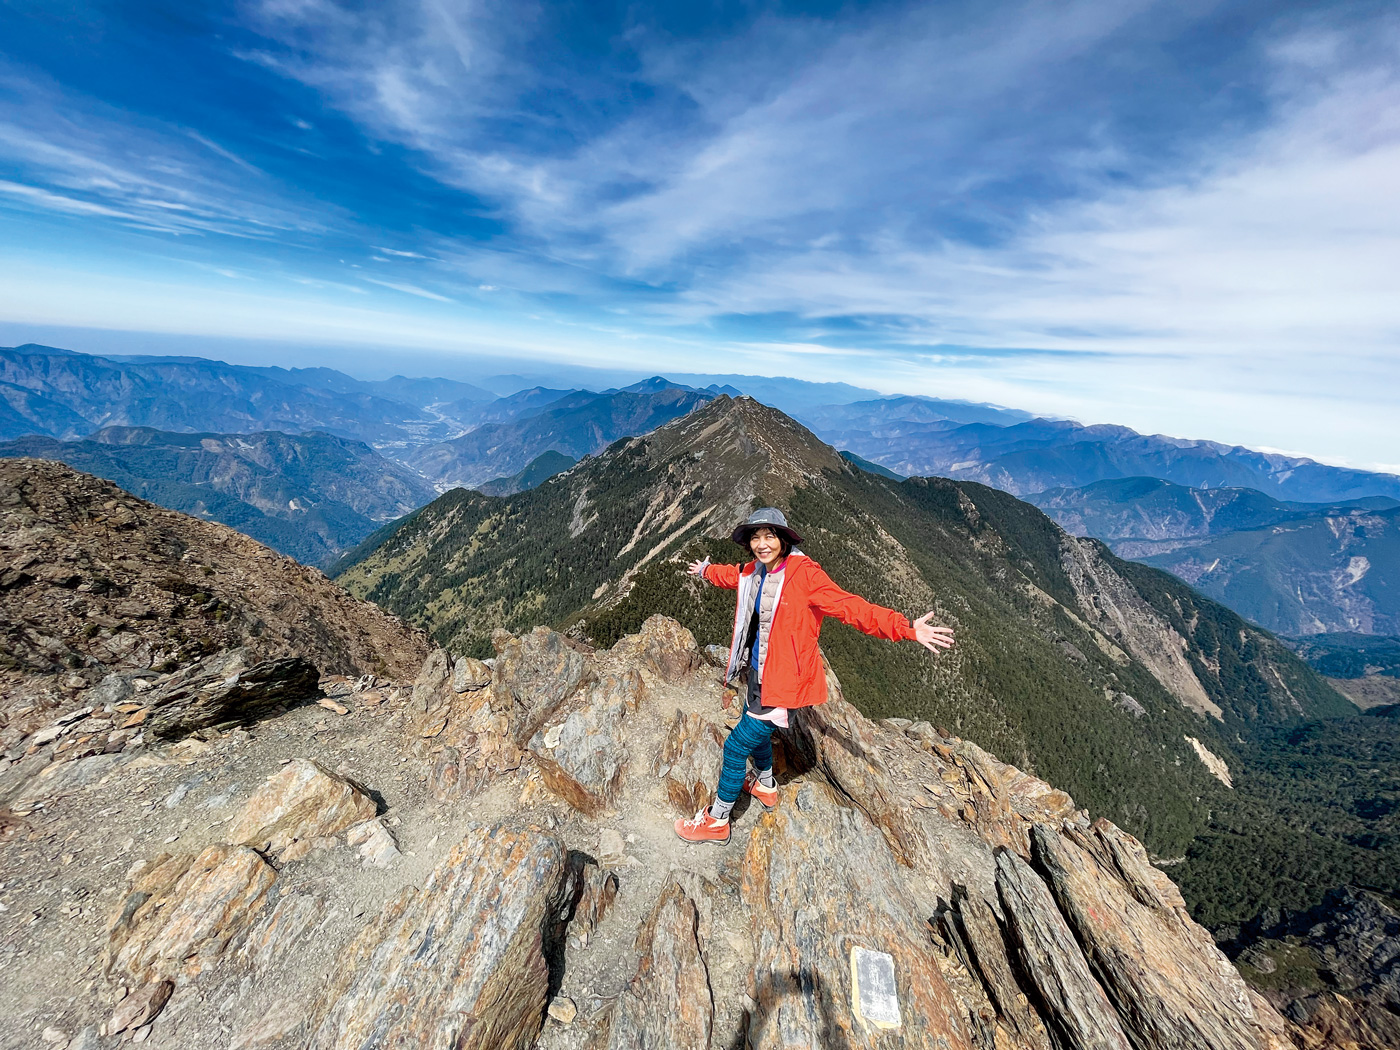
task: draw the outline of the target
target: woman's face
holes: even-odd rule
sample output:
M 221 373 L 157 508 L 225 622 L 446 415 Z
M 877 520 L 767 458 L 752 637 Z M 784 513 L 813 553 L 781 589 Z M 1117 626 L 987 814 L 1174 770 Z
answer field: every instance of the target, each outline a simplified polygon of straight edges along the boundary
M 750 547 L 756 558 L 767 567 L 771 567 L 781 556 L 782 546 L 780 538 L 773 529 L 766 527 L 761 527 L 754 530 L 750 538 Z

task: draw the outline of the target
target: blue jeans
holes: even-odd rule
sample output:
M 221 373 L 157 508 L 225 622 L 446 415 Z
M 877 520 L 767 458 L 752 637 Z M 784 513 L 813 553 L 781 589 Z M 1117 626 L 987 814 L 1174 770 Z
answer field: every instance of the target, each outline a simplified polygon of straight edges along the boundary
M 733 803 L 738 799 L 747 769 L 747 760 L 752 757 L 756 768 L 760 770 L 770 769 L 773 764 L 773 754 L 771 744 L 772 725 L 745 713 L 726 739 L 723 750 L 723 763 L 717 794 L 718 798 L 727 803 Z

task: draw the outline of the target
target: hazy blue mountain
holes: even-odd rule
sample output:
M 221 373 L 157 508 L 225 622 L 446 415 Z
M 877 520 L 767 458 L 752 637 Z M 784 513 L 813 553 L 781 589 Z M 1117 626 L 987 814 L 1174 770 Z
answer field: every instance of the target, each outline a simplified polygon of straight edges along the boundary
M 914 423 L 943 424 L 935 429 L 950 429 L 959 424 L 987 423 L 1003 427 L 1029 421 L 1035 418 L 1031 413 L 985 404 L 920 396 L 893 396 L 848 403 L 821 405 L 797 414 L 801 420 L 814 428 L 814 432 L 825 431 L 839 432 L 844 428 L 852 428 L 859 432 L 866 432 L 870 425 L 892 420 Z
M 89 432 L 92 426 L 85 418 L 56 401 L 25 387 L 9 383 L 0 383 L 0 440 L 36 433 L 60 437 L 75 437 Z
M 195 358 L 145 358 L 121 361 L 30 344 L 16 348 L 0 348 L 0 383 L 43 399 L 32 412 L 50 412 L 47 418 L 35 418 L 29 432 L 68 437 L 112 425 L 147 426 L 174 432 L 210 431 L 235 434 L 274 429 L 292 433 L 315 429 L 367 441 L 417 440 L 411 426 L 432 423 L 411 405 L 363 392 L 346 392 L 294 384 L 269 376 L 266 370 Z M 13 411 L 25 411 L 7 399 Z
M 888 468 L 864 459 L 848 451 L 844 450 L 839 453 L 843 459 L 862 470 L 897 481 L 905 480 L 905 478 Z
M 1400 497 L 1400 476 L 1329 466 L 1307 459 L 1212 442 L 1141 434 L 1126 427 L 1037 418 L 1005 425 L 984 420 L 956 426 L 957 420 L 934 417 L 922 400 L 894 398 L 843 406 L 824 421 L 818 416 L 807 416 L 820 437 L 902 474 L 974 480 L 1023 496 L 1055 488 L 1076 488 L 1101 480 L 1149 476 L 1196 488 L 1250 487 L 1282 501 L 1333 502 L 1372 496 Z
M 470 383 L 442 378 L 413 378 L 397 375 L 385 380 L 360 380 L 330 368 L 298 368 L 286 369 L 271 367 L 256 370 L 288 384 L 323 388 L 341 393 L 363 393 L 385 398 L 421 408 L 456 402 L 485 402 L 497 399 L 495 393 Z
M 1285 635 L 1307 635 L 1337 631 L 1373 634 L 1400 634 L 1400 507 L 1383 510 L 1330 510 L 1259 528 L 1170 544 L 1174 548 L 1153 554 L 1137 551 L 1136 559 L 1169 571 L 1258 624 Z
M 583 391 L 563 389 L 556 389 L 534 386 L 485 403 L 458 404 L 451 407 L 460 411 L 470 411 L 475 422 L 479 424 L 508 421 L 527 418 L 568 397 L 588 393 Z
M 478 486 L 478 491 L 490 496 L 502 496 L 533 489 L 555 475 L 574 466 L 578 461 L 574 458 L 555 451 L 549 450 L 534 459 L 522 470 L 511 476 L 493 479 Z
M 786 377 L 768 377 L 732 374 L 666 373 L 669 381 L 718 394 L 738 395 L 745 394 L 789 414 L 800 414 L 806 410 L 828 405 L 881 397 L 880 392 L 840 382 L 817 382 Z
M 455 487 L 475 488 L 485 482 L 517 473 L 543 452 L 551 449 L 576 459 L 596 453 L 619 438 L 646 433 L 710 400 L 712 395 L 673 385 L 651 392 L 619 391 L 607 394 L 580 391 L 570 392 L 533 414 L 504 423 L 487 423 L 455 439 L 412 450 L 403 457 L 405 462 L 444 489 Z
M 85 439 L 65 442 L 42 436 L 31 436 L 0 444 L 0 458 L 30 457 L 62 461 L 77 469 L 110 480 L 136 495 L 170 508 L 226 524 L 308 564 L 323 565 L 365 538 L 383 522 L 400 517 L 433 498 L 434 489 L 410 470 L 382 457 L 364 443 L 320 432 L 293 435 L 277 432 L 235 434 L 163 432 L 149 428 L 110 427 Z
M 1251 488 L 1192 488 L 1148 476 L 1099 481 L 1079 488 L 1053 488 L 1025 497 L 1074 535 L 1091 536 L 1108 541 L 1119 555 L 1132 557 L 1141 552 L 1158 553 L 1161 549 L 1152 543 L 1137 544 L 1132 541 L 1163 541 L 1217 535 L 1297 520 L 1319 514 L 1344 513 L 1354 510 L 1382 510 L 1400 506 L 1400 500 L 1378 496 L 1327 504 L 1281 501 Z

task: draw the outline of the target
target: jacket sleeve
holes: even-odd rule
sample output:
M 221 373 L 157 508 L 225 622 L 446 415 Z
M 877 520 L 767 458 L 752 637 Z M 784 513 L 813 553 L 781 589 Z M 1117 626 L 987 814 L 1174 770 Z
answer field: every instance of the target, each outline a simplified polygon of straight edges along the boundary
M 740 571 L 739 566 L 720 564 L 709 564 L 704 571 L 704 578 L 713 585 L 727 589 L 738 590 Z
M 915 639 L 916 634 L 907 617 L 893 610 L 873 604 L 838 587 L 822 569 L 814 564 L 811 568 L 813 580 L 808 599 L 810 606 L 825 616 L 830 616 L 868 635 L 895 641 Z

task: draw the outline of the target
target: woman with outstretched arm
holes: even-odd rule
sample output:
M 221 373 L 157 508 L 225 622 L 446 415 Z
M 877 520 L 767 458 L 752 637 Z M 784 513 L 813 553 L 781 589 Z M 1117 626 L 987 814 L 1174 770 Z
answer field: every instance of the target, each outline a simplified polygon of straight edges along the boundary
M 779 798 L 772 768 L 771 734 L 775 726 L 787 727 L 789 710 L 827 701 L 825 674 L 817 642 L 823 618 L 832 616 L 869 635 L 894 641 L 915 641 L 936 654 L 954 645 L 952 629 L 930 625 L 932 611 L 911 624 L 903 614 L 873 604 L 838 587 L 817 563 L 795 548 L 802 542 L 781 511 L 770 507 L 759 509 L 733 531 L 732 538 L 755 558 L 741 567 L 696 561 L 688 569 L 713 585 L 738 591 L 726 682 L 746 681 L 746 708 L 725 742 L 722 771 L 714 802 L 692 818 L 675 821 L 676 834 L 689 842 L 729 842 L 729 815 L 742 790 L 770 809 Z M 746 772 L 751 757 L 756 771 Z

